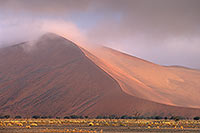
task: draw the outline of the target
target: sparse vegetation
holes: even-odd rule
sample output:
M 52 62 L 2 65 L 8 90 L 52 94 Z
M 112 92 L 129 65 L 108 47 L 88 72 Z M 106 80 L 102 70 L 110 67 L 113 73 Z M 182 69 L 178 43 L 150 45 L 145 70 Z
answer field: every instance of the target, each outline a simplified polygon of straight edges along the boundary
M 159 119 L 161 118 L 157 116 L 154 118 L 160 118 L 158 119 L 137 119 L 139 120 L 133 119 L 81 119 L 51 119 L 47 118 L 45 119 L 39 118 L 35 119 L 1 119 L 0 122 L 0 129 L 15 129 L 13 128 L 20 129 L 28 130 L 32 131 L 34 128 L 35 130 L 40 129 L 40 131 L 49 132 L 99 132 L 104 130 L 105 129 L 109 129 L 109 127 L 114 127 L 117 129 L 124 129 L 126 126 L 126 129 L 131 131 L 132 129 L 136 130 L 142 129 L 147 131 L 152 129 L 153 131 L 157 130 L 161 131 L 165 129 L 172 130 L 170 131 L 179 130 L 192 130 L 199 131 L 200 129 L 200 121 L 196 119 L 194 120 L 185 120 L 179 119 L 179 121 L 177 121 L 173 116 L 173 119 Z M 199 117 L 195 117 L 193 118 L 198 118 L 199 120 Z
M 20 116 L 19 115 L 12 118 L 8 115 L 4 115 L 0 121 L 0 129 L 12 129 L 14 128 L 19 129 L 19 128 L 24 130 L 29 131 L 40 129 L 40 131 L 47 132 L 99 132 L 114 127 L 119 130 L 125 128 L 130 131 L 134 129 L 135 130 L 143 129 L 144 130 L 157 130 L 161 131 L 166 129 L 170 131 L 179 130 L 195 130 L 200 131 L 200 117 L 197 116 L 192 119 L 185 119 L 184 117 L 178 116 L 173 116 L 168 119 L 168 117 L 156 116 L 146 117 L 139 115 L 128 116 L 128 115 L 119 116 L 115 115 L 103 116 L 97 116 L 96 119 L 89 118 L 86 116 L 80 116 L 74 115 L 62 117 L 59 117 L 49 118 L 49 116 L 42 116 L 36 115 L 32 116 L 32 119 L 25 119 Z

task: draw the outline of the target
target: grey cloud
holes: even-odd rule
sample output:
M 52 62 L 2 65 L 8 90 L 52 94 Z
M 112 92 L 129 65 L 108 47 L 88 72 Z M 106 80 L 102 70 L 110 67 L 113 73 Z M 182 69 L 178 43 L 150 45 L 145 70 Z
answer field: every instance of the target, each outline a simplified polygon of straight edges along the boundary
M 30 13 L 38 15 L 40 14 L 45 15 L 64 15 L 69 13 L 78 11 L 85 10 L 88 8 L 88 4 L 89 4 L 91 0 L 1 0 L 0 3 L 0 9 L 1 9 L 6 12 Z
M 92 22 L 94 21 L 95 25 L 84 31 L 84 35 L 90 43 L 106 45 L 143 58 L 159 64 L 168 65 L 185 65 L 191 67 L 200 68 L 200 64 L 197 63 L 200 56 L 200 33 L 200 0 L 30 0 L 0 0 L 0 12 L 4 15 L 4 19 L 9 16 L 20 19 L 21 18 L 27 18 L 25 21 L 19 20 L 22 29 L 34 20 L 33 27 L 37 27 L 42 25 L 39 19 L 43 19 L 46 18 L 55 20 L 59 18 L 63 20 L 70 20 L 70 15 L 74 15 L 74 13 L 81 14 L 87 13 L 89 12 L 94 14 L 104 16 L 96 22 L 91 18 L 86 17 Z M 9 24 L 14 20 L 6 18 L 8 21 L 4 22 Z M 33 33 L 37 35 L 37 30 Z M 81 33 L 82 29 L 79 29 Z M 9 30 L 12 31 L 11 27 Z M 0 22 L 1 27 L 2 22 Z
M 105 8 L 106 6 L 106 12 L 112 12 L 112 14 L 120 14 L 120 21 L 117 21 L 110 16 L 103 20 L 93 29 L 87 34 L 93 38 L 98 42 L 109 45 L 114 48 L 118 49 L 151 61 L 155 62 L 159 64 L 170 65 L 184 65 L 196 68 L 200 68 L 200 64 L 197 63 L 200 57 L 200 40 L 196 39 L 200 37 L 200 1 L 198 0 L 143 0 L 134 0 L 116 1 L 111 1 L 99 4 L 98 7 Z

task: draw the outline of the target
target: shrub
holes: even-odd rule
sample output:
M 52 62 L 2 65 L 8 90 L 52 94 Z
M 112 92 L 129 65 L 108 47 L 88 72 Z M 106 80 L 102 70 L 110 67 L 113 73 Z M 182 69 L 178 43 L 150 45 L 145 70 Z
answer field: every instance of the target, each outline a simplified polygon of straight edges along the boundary
M 48 116 L 48 118 L 54 118 L 52 116 Z
M 180 116 L 172 116 L 170 119 L 177 121 L 184 119 L 186 119 L 184 117 Z
M 18 126 L 23 126 L 23 124 L 21 123 L 17 123 Z
M 193 118 L 195 120 L 199 120 L 200 118 L 200 117 L 197 116 Z
M 90 126 L 94 126 L 94 123 L 91 122 L 87 125 Z
M 84 119 L 84 117 L 83 116 L 79 116 L 80 119 Z
M 116 119 L 117 116 L 115 115 L 111 115 L 107 118 L 112 119 Z
M 108 119 L 108 116 L 103 116 L 103 119 Z
M 31 128 L 31 126 L 27 125 L 26 128 Z
M 15 119 L 21 119 L 23 117 L 19 116 L 15 116 Z
M 119 118 L 123 119 L 127 119 L 129 117 L 126 115 L 124 115 Z
M 30 126 L 39 126 L 35 123 L 31 123 Z
M 157 119 L 163 119 L 163 117 L 159 116 L 155 116 L 155 119 L 159 120 Z
M 70 119 L 70 117 L 69 116 L 65 116 L 64 119 Z
M 47 119 L 49 117 L 45 116 L 40 117 L 43 119 Z
M 37 115 L 33 115 L 35 116 L 32 116 L 32 118 L 37 119 L 41 117 Z
M 72 119 L 76 119 L 81 118 L 79 116 L 75 115 L 71 115 L 70 118 Z
M 6 119 L 10 118 L 10 115 L 5 115 L 4 118 L 6 118 Z
M 96 119 L 102 119 L 104 117 L 100 116 L 97 116 Z

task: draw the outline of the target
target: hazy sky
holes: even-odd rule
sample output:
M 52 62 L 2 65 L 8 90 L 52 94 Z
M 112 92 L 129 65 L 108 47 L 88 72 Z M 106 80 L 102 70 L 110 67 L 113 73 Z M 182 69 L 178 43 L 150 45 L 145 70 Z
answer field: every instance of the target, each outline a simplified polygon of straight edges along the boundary
M 77 43 L 97 45 L 105 45 L 125 52 L 138 57 L 163 65 L 180 65 L 200 69 L 200 0 L 0 0 L 0 46 L 10 45 L 18 42 L 37 39 L 37 37 L 46 32 L 55 32 L 64 35 Z

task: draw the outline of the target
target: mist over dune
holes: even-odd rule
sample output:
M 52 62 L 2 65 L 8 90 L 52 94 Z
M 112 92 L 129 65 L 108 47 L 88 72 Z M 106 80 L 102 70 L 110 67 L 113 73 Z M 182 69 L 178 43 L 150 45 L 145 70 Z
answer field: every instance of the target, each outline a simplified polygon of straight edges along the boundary
M 192 68 L 200 69 L 200 62 L 198 61 L 200 57 L 200 26 L 200 0 L 77 0 L 61 0 L 57 1 L 53 0 L 36 0 L 32 1 L 22 0 L 0 0 L 0 47 L 7 46 L 25 41 L 36 40 L 38 37 L 46 32 L 52 32 L 64 36 L 69 39 L 78 44 L 93 45 L 104 45 L 123 52 L 158 64 L 167 66 L 174 65 L 184 66 Z
M 131 115 L 135 112 L 139 112 L 145 116 L 159 115 L 164 116 L 178 115 L 190 117 L 200 114 L 198 93 L 199 81 L 199 71 L 189 69 L 174 67 L 164 67 L 120 52 L 106 47 L 92 49 L 80 46 L 58 35 L 52 33 L 48 33 L 39 38 L 32 46 L 29 41 L 0 49 L 0 107 L 0 113 L 14 115 L 18 114 L 24 116 L 40 115 L 63 116 L 75 114 L 78 115 L 87 115 L 91 116 L 104 115 L 123 115 L 127 114 Z M 187 97 L 191 95 L 195 95 L 192 97 Z

